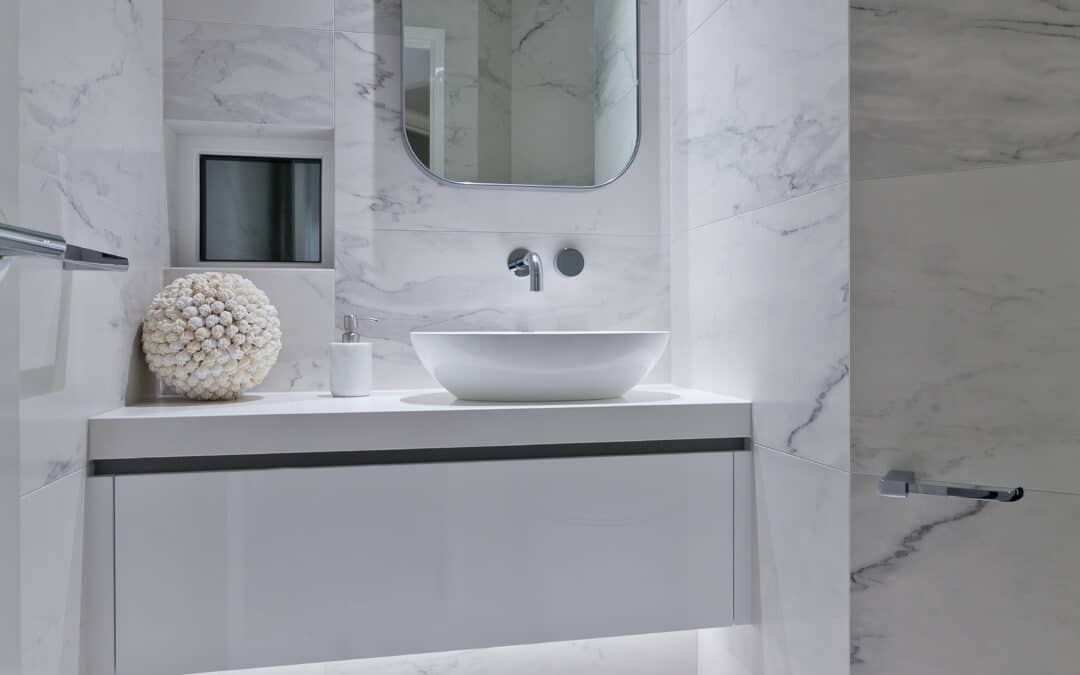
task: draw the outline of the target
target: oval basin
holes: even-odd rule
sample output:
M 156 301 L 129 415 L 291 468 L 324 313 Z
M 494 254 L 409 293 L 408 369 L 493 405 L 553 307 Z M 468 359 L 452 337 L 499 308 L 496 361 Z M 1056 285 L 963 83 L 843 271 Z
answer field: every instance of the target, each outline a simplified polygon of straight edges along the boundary
M 622 331 L 618 332 L 413 332 L 412 342 L 423 365 L 441 385 L 460 399 L 501 402 L 544 402 L 593 400 L 618 398 L 640 383 L 661 358 L 669 342 L 670 333 L 661 331 Z

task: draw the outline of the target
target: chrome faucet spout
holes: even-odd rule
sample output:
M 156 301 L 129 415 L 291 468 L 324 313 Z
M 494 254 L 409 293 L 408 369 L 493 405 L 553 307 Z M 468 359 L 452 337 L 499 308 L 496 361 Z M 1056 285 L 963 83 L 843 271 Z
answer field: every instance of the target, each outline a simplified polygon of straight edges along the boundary
M 528 276 L 530 280 L 530 289 L 533 293 L 542 291 L 543 268 L 542 259 L 538 253 L 524 249 L 516 249 L 511 254 L 508 260 L 508 269 L 520 277 Z

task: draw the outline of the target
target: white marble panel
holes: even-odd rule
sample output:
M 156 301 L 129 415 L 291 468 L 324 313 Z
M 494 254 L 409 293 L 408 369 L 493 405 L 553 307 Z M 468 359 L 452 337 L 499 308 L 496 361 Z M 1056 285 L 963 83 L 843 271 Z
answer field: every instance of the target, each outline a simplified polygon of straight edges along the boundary
M 399 37 L 401 33 L 402 0 L 335 0 L 335 28 L 340 31 L 360 33 L 378 33 Z
M 144 310 L 160 282 L 160 270 L 167 252 L 164 216 L 150 217 L 133 211 L 124 204 L 85 192 L 80 185 L 24 168 L 23 203 L 27 205 L 27 216 L 39 213 L 56 214 L 47 221 L 62 225 L 57 229 L 84 233 L 68 237 L 76 243 L 128 256 L 132 262 L 129 272 L 114 274 L 61 272 L 57 263 L 27 265 L 28 279 L 36 282 L 33 288 L 23 288 L 19 325 L 23 341 L 42 348 L 24 350 L 22 364 L 22 451 L 21 455 L 22 493 L 27 493 L 82 467 L 86 455 L 86 417 L 123 405 L 129 397 L 129 386 L 143 367 L 136 344 L 136 332 Z
M 505 232 L 576 233 L 605 233 L 623 235 L 655 235 L 664 231 L 659 185 L 660 110 L 667 104 L 660 89 L 660 58 L 654 55 L 643 58 L 645 77 L 642 147 L 630 171 L 610 187 L 595 191 L 553 191 L 465 188 L 440 183 L 421 171 L 407 155 L 400 135 L 400 45 L 394 37 L 340 32 L 337 37 L 335 62 L 336 72 L 336 227 L 340 237 L 368 237 L 373 228 Z
M 681 355 L 693 365 L 687 368 L 690 386 L 742 396 L 754 401 L 754 442 L 846 470 L 849 462 L 849 239 L 847 186 L 839 186 L 690 231 L 675 247 L 688 246 L 690 354 Z
M 0 9 L 0 56 L 0 90 L 3 94 L 0 104 L 0 222 L 15 224 L 17 215 L 19 123 L 18 20 L 18 3 L 7 2 Z
M 324 391 L 329 389 L 329 343 L 340 339 L 342 320 L 335 320 L 335 277 L 333 269 L 244 268 L 212 267 L 213 270 L 239 274 L 251 280 L 255 285 L 266 293 L 278 311 L 281 322 L 283 347 L 276 364 L 255 391 Z M 205 267 L 195 268 L 167 268 L 164 273 L 165 284 L 189 273 L 207 271 Z
M 990 673 L 1072 673 L 1080 659 L 1080 642 L 1076 638 L 1080 617 L 1080 588 L 1076 583 L 1076 562 L 1080 557 L 1080 539 L 1075 536 L 1080 518 L 1080 496 L 1030 491 L 1017 503 L 996 503 L 918 496 L 904 500 L 881 498 L 876 493 L 876 476 L 856 476 L 853 484 L 851 588 L 852 633 L 851 672 L 857 675 L 893 675 L 900 672 L 975 675 Z
M 414 330 L 536 330 L 665 329 L 668 324 L 667 309 L 666 252 L 659 237 L 631 237 L 454 232 L 424 232 L 381 230 L 360 238 L 338 235 L 337 298 L 339 311 L 380 318 L 369 336 L 375 338 L 375 382 L 380 389 L 436 386 L 411 349 L 409 333 Z M 530 293 L 527 282 L 506 271 L 506 255 L 520 245 L 539 252 L 548 266 L 543 293 Z M 561 248 L 573 245 L 583 252 L 587 261 L 584 273 L 574 279 L 561 276 L 553 267 L 554 256 Z M 667 370 L 661 366 L 650 381 L 664 381 Z
M 667 5 L 667 27 L 664 38 L 667 42 L 669 53 L 677 51 L 685 45 L 687 39 L 721 8 L 728 0 L 643 0 L 643 4 L 651 2 Z
M 19 332 L 15 330 L 0 331 L 0 440 L 0 501 L 0 559 L 0 672 L 19 673 L 20 664 L 20 600 L 21 590 L 20 567 L 19 429 Z M 18 313 L 18 276 L 12 259 L 0 260 L 0 315 L 12 316 Z M 14 12 L 3 15 L 8 7 L 0 7 L 0 16 L 10 17 Z M 14 81 L 0 86 L 14 85 Z
M 82 585 L 84 472 L 78 471 L 21 499 L 21 529 L 20 540 L 22 605 L 21 612 L 22 672 L 37 675 L 75 675 L 79 674 L 80 620 Z
M 333 663 L 327 664 L 327 675 L 696 675 L 696 634 L 692 632 L 678 632 L 554 643 L 514 646 L 489 649 L 439 653 Z
M 845 563 L 849 558 L 850 474 L 763 448 L 754 448 L 757 532 L 756 545 L 760 623 L 760 671 L 764 675 L 830 675 L 847 672 L 849 655 L 849 580 Z M 745 631 L 728 646 L 743 663 L 754 664 L 754 632 Z M 716 674 L 731 672 L 722 667 Z
M 1074 222 L 1080 206 L 1080 162 L 1063 162 L 858 182 L 853 196 L 855 320 L 853 329 L 854 357 L 854 466 L 861 473 L 880 474 L 891 468 L 909 468 L 939 479 L 1074 492 L 1080 468 L 1076 439 L 1080 437 L 1080 346 L 1073 337 L 1080 325 L 1080 283 L 1075 254 L 1080 248 L 1080 232 Z
M 851 4 L 853 174 L 860 179 L 954 170 L 995 164 L 1080 159 L 1080 122 L 1075 114 L 1075 102 L 1080 96 L 1076 65 L 1080 60 L 1080 7 L 1074 3 L 1001 0 L 873 0 Z
M 264 26 L 329 29 L 334 25 L 334 0 L 165 0 L 164 5 L 165 18 L 203 22 L 220 22 Z
M 326 31 L 167 20 L 165 24 L 165 117 L 173 119 L 328 127 L 333 126 L 332 95 L 332 34 Z
M 162 67 L 161 4 L 150 0 L 116 4 L 109 1 L 44 0 L 21 4 L 19 49 L 21 61 L 20 206 L 22 223 L 64 235 L 72 243 L 129 256 L 132 270 L 121 274 L 62 273 L 56 266 L 28 268 L 19 324 L 22 342 L 29 347 L 22 353 L 22 491 L 24 495 L 80 468 L 85 460 L 86 417 L 123 404 L 132 380 L 135 333 L 144 308 L 160 280 L 160 269 L 168 256 L 162 147 Z
M 672 161 L 688 163 L 687 184 L 677 196 L 688 200 L 689 226 L 697 226 L 844 182 L 848 175 L 848 88 L 846 6 L 821 0 L 805 0 L 794 4 L 785 0 L 730 0 L 691 36 L 686 45 L 688 111 L 685 137 L 677 140 L 677 151 Z

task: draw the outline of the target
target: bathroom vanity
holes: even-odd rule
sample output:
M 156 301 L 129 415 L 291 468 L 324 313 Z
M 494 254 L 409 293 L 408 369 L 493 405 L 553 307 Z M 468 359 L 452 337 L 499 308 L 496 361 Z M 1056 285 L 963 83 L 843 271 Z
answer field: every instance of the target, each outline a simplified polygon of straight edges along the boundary
M 442 391 L 378 392 L 368 399 L 335 399 L 319 394 L 256 394 L 234 403 L 163 402 L 118 410 L 90 420 L 90 453 L 93 469 L 87 496 L 87 650 L 91 674 L 163 675 L 720 626 L 749 621 L 751 466 L 743 441 L 750 435 L 750 403 L 670 387 L 639 387 L 619 401 L 548 404 L 486 404 L 457 402 Z

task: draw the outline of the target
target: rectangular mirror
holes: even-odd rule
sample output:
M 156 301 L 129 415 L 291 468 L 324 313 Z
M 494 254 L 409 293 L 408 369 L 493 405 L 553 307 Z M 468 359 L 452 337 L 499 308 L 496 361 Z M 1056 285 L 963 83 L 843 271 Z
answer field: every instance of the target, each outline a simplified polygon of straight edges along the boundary
M 639 134 L 638 0 L 403 0 L 403 36 L 402 113 L 407 147 L 417 162 L 440 179 L 458 183 L 593 188 L 613 181 L 628 168 L 636 152 Z

